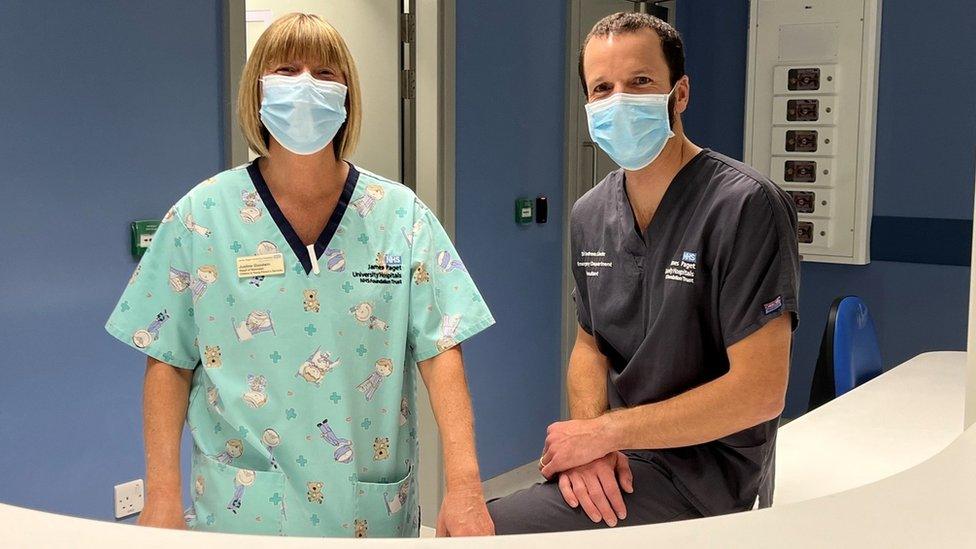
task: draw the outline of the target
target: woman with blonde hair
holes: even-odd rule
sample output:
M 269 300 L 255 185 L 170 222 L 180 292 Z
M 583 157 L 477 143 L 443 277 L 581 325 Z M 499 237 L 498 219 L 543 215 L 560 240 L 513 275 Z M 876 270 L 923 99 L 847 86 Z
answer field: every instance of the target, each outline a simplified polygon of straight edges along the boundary
M 495 322 L 466 270 L 437 260 L 458 255 L 437 219 L 409 189 L 347 162 L 358 141 L 363 113 L 356 66 L 342 38 L 331 25 L 315 15 L 289 14 L 275 21 L 258 40 L 243 72 L 239 98 L 240 125 L 258 160 L 207 179 L 188 192 L 169 211 L 105 327 L 114 336 L 148 355 L 144 403 L 147 498 L 140 525 L 271 535 L 404 537 L 418 534 L 416 388 L 418 370 L 428 389 L 444 447 L 446 492 L 438 522 L 438 535 L 481 535 L 494 533 L 484 502 L 474 448 L 471 408 L 458 344 Z M 185 420 L 193 437 L 193 505 L 185 514 L 181 507 L 180 434 Z M 327 357 L 314 378 L 302 374 L 311 356 Z M 197 273 L 188 284 L 170 283 L 171 273 Z M 261 441 L 268 431 L 275 432 L 274 446 Z M 450 327 L 452 345 L 445 347 L 442 335 Z M 234 456 L 227 454 L 228 441 L 236 441 Z M 373 380 L 364 392 L 363 379 Z

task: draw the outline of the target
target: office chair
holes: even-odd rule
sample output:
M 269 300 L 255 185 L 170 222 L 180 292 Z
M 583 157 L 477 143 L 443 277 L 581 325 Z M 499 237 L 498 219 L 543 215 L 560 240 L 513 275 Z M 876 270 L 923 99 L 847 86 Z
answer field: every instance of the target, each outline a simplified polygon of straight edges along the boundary
M 882 360 L 874 324 L 867 306 L 858 296 L 846 296 L 835 299 L 831 306 L 822 340 L 811 389 L 808 412 L 866 382 L 882 373 Z

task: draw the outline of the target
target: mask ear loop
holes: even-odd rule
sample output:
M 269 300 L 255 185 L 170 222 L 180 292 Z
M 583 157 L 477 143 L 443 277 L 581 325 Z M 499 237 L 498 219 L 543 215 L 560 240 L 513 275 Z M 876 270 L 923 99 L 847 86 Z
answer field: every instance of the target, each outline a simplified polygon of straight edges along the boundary
M 684 77 L 683 77 L 673 84 L 672 90 L 668 92 L 667 110 L 669 133 L 669 139 L 675 136 L 675 134 L 673 130 L 674 120 L 672 116 L 672 95 L 676 90 L 678 85 Z

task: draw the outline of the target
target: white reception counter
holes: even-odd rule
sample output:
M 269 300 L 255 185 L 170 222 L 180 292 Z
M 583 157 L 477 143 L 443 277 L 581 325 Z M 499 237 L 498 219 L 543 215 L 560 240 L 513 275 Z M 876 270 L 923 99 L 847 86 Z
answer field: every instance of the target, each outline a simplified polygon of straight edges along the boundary
M 177 546 L 217 548 L 296 547 L 432 547 L 566 549 L 578 547 L 791 547 L 976 547 L 976 426 L 961 434 L 963 417 L 965 352 L 923 354 L 781 429 L 778 450 L 776 505 L 771 509 L 661 525 L 557 534 L 484 538 L 388 540 L 355 540 L 255 537 L 160 530 L 61 516 L 0 504 L 0 547 L 110 547 L 171 548 Z

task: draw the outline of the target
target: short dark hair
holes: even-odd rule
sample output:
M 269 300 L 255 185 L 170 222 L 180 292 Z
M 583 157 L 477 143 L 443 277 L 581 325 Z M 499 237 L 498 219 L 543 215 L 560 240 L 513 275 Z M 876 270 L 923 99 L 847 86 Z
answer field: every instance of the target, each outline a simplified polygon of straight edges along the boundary
M 660 39 L 663 52 L 670 74 L 670 83 L 672 87 L 685 73 L 685 58 L 683 42 L 681 36 L 675 28 L 663 20 L 648 14 L 632 12 L 619 12 L 608 16 L 597 22 L 584 41 L 579 53 L 578 70 L 581 83 L 585 96 L 587 92 L 583 62 L 585 49 L 591 38 L 623 34 L 634 33 L 644 29 L 650 29 L 656 32 Z

